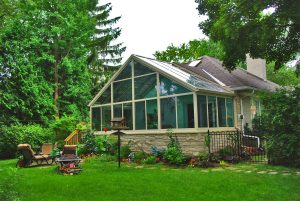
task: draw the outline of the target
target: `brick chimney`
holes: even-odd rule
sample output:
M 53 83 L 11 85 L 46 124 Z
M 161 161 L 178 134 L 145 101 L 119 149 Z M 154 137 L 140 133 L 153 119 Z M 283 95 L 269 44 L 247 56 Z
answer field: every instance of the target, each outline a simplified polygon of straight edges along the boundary
M 246 57 L 247 70 L 248 72 L 253 74 L 263 79 L 264 80 L 266 80 L 266 61 L 265 59 L 261 59 L 259 58 L 255 59 L 251 58 L 249 54 L 247 54 Z

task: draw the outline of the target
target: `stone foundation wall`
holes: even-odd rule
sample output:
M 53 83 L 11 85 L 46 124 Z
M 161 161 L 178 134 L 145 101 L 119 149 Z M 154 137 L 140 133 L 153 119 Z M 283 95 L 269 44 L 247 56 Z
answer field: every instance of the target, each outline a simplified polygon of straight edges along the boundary
M 144 151 L 148 153 L 150 152 L 150 147 L 153 145 L 159 148 L 166 148 L 168 143 L 169 143 L 169 139 L 168 135 L 164 133 L 165 134 L 127 134 L 121 137 L 122 143 L 122 145 L 129 145 L 133 151 Z M 174 138 L 176 136 L 181 146 L 183 153 L 187 155 L 196 155 L 200 152 L 207 151 L 207 149 L 205 145 L 205 137 L 208 133 L 197 133 L 193 134 L 174 134 Z

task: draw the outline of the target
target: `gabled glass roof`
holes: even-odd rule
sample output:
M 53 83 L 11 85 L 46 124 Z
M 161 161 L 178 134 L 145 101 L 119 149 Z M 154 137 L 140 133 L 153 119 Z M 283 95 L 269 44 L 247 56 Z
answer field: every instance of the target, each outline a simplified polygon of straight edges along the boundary
M 227 92 L 226 90 L 219 86 L 213 83 L 208 82 L 201 79 L 178 68 L 169 63 L 160 61 L 135 55 L 136 57 L 153 66 L 175 78 L 191 86 L 197 90 L 197 89 L 201 90 L 206 90 L 218 92 Z

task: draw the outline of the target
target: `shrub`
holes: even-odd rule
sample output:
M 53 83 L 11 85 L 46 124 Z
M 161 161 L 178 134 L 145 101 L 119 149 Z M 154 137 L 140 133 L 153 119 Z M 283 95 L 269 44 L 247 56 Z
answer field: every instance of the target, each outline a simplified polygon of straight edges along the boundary
M 155 146 L 151 146 L 150 149 L 150 151 L 151 155 L 152 155 L 158 158 L 162 159 L 165 151 L 166 150 L 162 148 L 160 149 Z
M 164 154 L 164 159 L 170 163 L 170 164 L 175 165 L 181 165 L 184 161 L 184 157 L 181 151 L 181 150 L 176 147 L 170 147 L 168 148 L 167 148 Z
M 180 145 L 177 140 L 176 137 L 174 139 L 172 130 L 168 129 L 167 133 L 169 137 L 170 142 L 168 144 L 167 148 L 164 153 L 164 156 L 163 156 L 166 161 L 173 165 L 181 165 L 184 161 L 184 156 L 181 149 Z
M 219 155 L 221 159 L 224 159 L 228 156 L 232 156 L 234 152 L 233 148 L 230 146 L 225 146 L 227 147 L 223 147 L 223 148 L 219 150 Z
M 133 158 L 135 162 L 139 163 L 143 160 L 147 158 L 147 154 L 145 152 L 141 151 L 140 152 L 136 152 L 134 153 L 134 157 Z
M 154 156 L 151 156 L 147 157 L 144 161 L 143 159 L 143 164 L 155 164 L 156 162 L 156 157 Z
M 120 149 L 120 157 L 123 158 L 128 158 L 128 157 L 131 152 L 131 150 L 129 146 L 127 145 L 123 145 L 125 146 L 121 146 Z
M 81 155 L 84 154 L 82 155 L 94 154 L 98 153 L 97 147 L 96 144 L 95 136 L 93 132 L 89 131 L 90 132 L 87 132 L 83 138 L 82 142 L 83 142 L 84 145 L 82 146 L 80 146 L 79 151 Z
M 264 133 L 267 140 L 267 146 L 269 157 L 270 162 L 273 164 L 287 165 L 296 166 L 300 166 L 300 111 L 300 106 L 299 102 L 300 98 L 300 87 L 296 87 L 291 90 L 287 90 L 283 89 L 271 94 L 262 94 L 261 96 L 262 104 L 264 105 L 264 109 L 262 115 L 260 119 L 261 124 L 255 125 L 262 131 L 260 132 Z
M 56 134 L 56 140 L 63 140 L 68 136 L 75 130 L 76 126 L 77 122 L 78 123 L 75 116 L 70 116 L 64 115 L 60 118 L 56 118 L 55 121 L 50 124 L 50 128 L 53 129 Z
M 209 153 L 205 152 L 199 152 L 198 155 L 198 160 L 201 161 L 208 161 L 209 159 Z
M 13 158 L 16 156 L 17 150 L 17 145 L 22 143 L 26 143 L 32 145 L 30 146 L 35 147 L 39 146 L 44 143 L 48 142 L 54 142 L 54 136 L 55 136 L 51 129 L 47 128 L 44 128 L 37 124 L 33 124 L 31 125 L 14 125 L 9 127 L 7 126 L 1 126 L 0 129 L 0 158 L 3 159 Z
M 102 154 L 115 154 L 115 153 L 117 149 L 117 140 L 114 136 L 102 135 L 96 137 L 96 141 L 97 153 Z

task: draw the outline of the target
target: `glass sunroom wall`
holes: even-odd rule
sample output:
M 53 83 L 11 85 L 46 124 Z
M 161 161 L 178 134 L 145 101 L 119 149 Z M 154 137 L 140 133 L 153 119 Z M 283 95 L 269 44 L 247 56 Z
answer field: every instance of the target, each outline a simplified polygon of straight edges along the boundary
M 217 97 L 218 111 L 218 123 L 219 127 L 225 127 L 227 126 L 226 119 L 226 109 L 225 98 L 221 97 Z
M 158 96 L 157 95 L 157 85 L 156 74 L 152 74 L 144 76 L 135 78 L 134 77 L 135 100 L 140 99 L 150 98 Z
M 145 107 L 145 101 L 141 101 L 139 102 L 135 102 L 135 129 L 138 130 L 142 130 L 146 129 L 146 124 Z
M 178 128 L 194 128 L 194 110 L 193 99 L 193 95 L 186 95 L 184 96 L 178 96 L 177 99 L 177 122 Z
M 158 115 L 157 100 L 155 99 L 151 100 L 147 100 L 146 103 L 147 119 L 147 129 L 157 129 L 158 127 Z
M 234 109 L 233 98 L 226 98 L 226 102 L 227 114 L 227 126 L 230 127 L 234 127 Z
M 102 104 L 106 104 L 111 103 L 111 86 L 109 86 L 96 101 L 95 104 L 99 105 Z
M 132 121 L 132 103 L 124 103 L 123 106 L 123 116 L 126 120 L 126 124 L 129 129 L 132 130 L 133 126 Z
M 109 105 L 105 106 L 103 106 L 101 107 L 102 111 L 102 131 L 104 131 L 104 127 L 105 128 L 109 130 L 111 130 L 111 106 Z
M 128 79 L 126 78 L 131 78 L 132 76 L 132 64 L 133 66 L 132 62 L 129 62 L 125 68 L 120 73 L 115 80 L 115 81 L 119 80 Z
M 214 96 L 208 96 L 208 109 L 209 123 L 209 127 L 217 127 L 217 112 L 216 97 Z
M 101 131 L 101 107 L 93 107 L 92 109 L 91 107 L 92 113 L 92 130 L 99 131 Z
M 165 96 L 177 94 L 186 93 L 191 92 L 191 91 L 183 87 L 171 80 L 161 75 L 159 76 L 160 82 L 160 94 L 161 96 Z
M 172 128 L 176 128 L 176 109 L 175 105 L 176 97 L 171 97 L 169 98 L 164 98 L 160 100 L 161 104 L 161 125 L 162 129 Z
M 131 79 L 129 79 L 125 80 L 116 82 L 113 83 L 113 99 L 114 103 L 119 102 L 128 101 L 132 100 L 132 83 Z
M 198 95 L 197 97 L 197 101 L 198 107 L 197 106 L 198 112 L 198 127 L 205 127 L 209 126 L 207 124 L 207 96 L 202 95 Z

